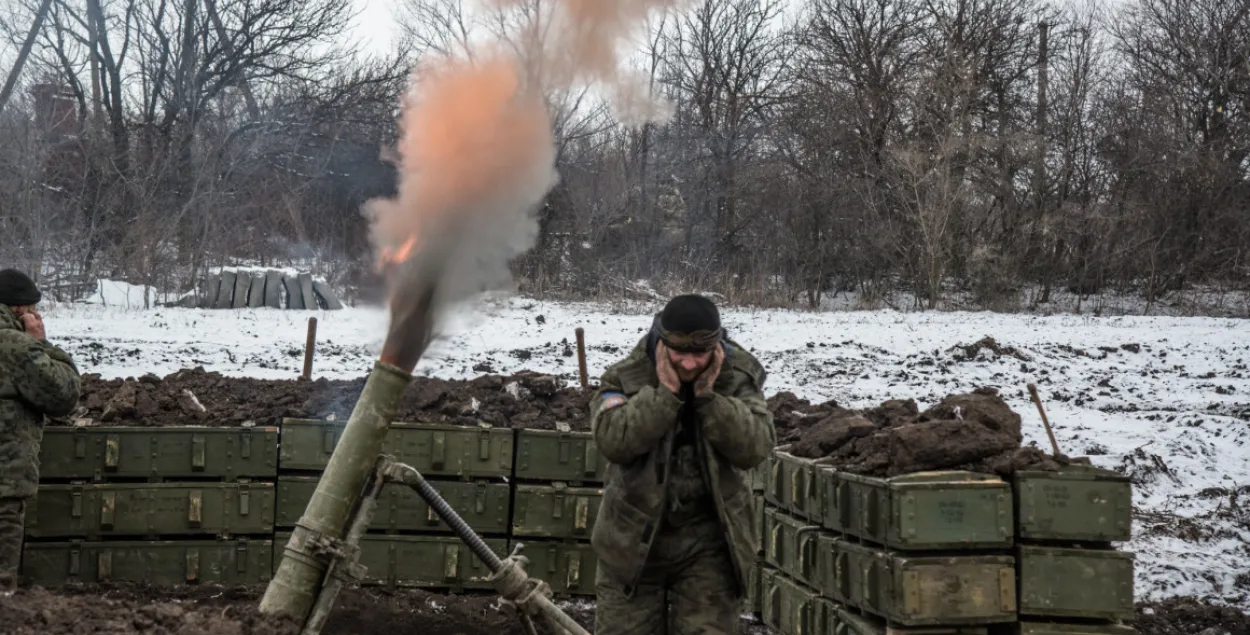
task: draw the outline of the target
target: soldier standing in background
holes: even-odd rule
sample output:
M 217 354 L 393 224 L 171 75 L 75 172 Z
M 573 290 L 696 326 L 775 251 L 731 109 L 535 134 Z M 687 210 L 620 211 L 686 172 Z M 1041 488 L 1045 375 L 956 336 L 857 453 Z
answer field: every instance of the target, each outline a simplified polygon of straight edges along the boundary
M 609 463 L 604 495 L 591 540 L 598 559 L 596 635 L 717 635 L 737 632 L 741 607 L 757 545 L 754 501 L 747 472 L 768 458 L 775 444 L 774 421 L 761 392 L 767 374 L 756 358 L 726 336 L 715 304 L 700 295 L 673 297 L 628 357 L 607 369 L 591 405 L 592 427 L 597 448 Z
M 0 594 L 10 594 L 17 586 L 24 530 L 24 513 L 27 503 L 36 493 L 39 476 L 38 456 L 45 416 L 66 416 L 77 407 L 80 391 L 78 370 L 67 353 L 47 342 L 42 318 L 35 308 L 42 296 L 31 279 L 19 270 L 0 270 Z

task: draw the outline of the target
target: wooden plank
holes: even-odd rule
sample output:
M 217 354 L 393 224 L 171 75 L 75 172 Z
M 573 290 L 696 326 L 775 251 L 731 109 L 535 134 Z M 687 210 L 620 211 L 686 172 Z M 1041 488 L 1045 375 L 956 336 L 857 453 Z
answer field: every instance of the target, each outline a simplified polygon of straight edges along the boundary
M 236 273 L 229 271 L 225 271 L 220 274 L 221 284 L 213 308 L 223 309 L 231 307 L 235 287 Z
M 312 278 L 310 273 L 305 272 L 298 275 L 299 286 L 303 299 L 304 308 L 310 310 L 317 310 L 319 306 L 313 290 L 312 282 Z
M 342 304 L 337 298 L 332 289 L 326 284 L 320 281 L 313 281 L 313 288 L 317 295 L 321 300 L 324 306 L 329 310 L 340 310 L 344 308 Z
M 251 282 L 251 276 L 246 272 L 238 272 L 236 276 L 236 280 L 232 306 L 235 309 L 245 308 L 248 302 L 248 298 Z
M 278 309 L 282 308 L 281 296 L 282 276 L 278 271 L 268 271 L 265 275 L 266 284 L 265 282 L 264 305 L 269 308 Z
M 302 293 L 299 288 L 298 281 L 293 277 L 284 275 L 282 279 L 284 287 L 287 293 L 287 309 L 292 310 L 301 310 L 305 309 Z
M 259 308 L 265 305 L 265 289 L 266 277 L 264 273 L 260 272 L 255 272 L 251 274 L 251 283 L 247 305 L 250 308 Z
M 219 276 L 211 275 L 206 278 L 202 284 L 202 293 L 198 300 L 198 307 L 203 308 L 211 308 L 215 302 L 221 285 L 221 280 Z

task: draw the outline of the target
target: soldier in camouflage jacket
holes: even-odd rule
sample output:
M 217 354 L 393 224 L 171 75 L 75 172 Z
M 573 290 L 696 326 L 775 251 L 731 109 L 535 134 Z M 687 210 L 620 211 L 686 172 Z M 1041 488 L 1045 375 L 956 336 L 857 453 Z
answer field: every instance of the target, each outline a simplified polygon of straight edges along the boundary
M 46 341 L 41 316 L 33 309 L 42 297 L 33 282 L 24 274 L 11 270 L 0 271 L 0 593 L 10 591 L 16 585 L 22 546 L 25 505 L 36 493 L 39 476 L 38 456 L 45 416 L 64 416 L 72 413 L 78 404 L 80 386 L 78 370 L 67 353 Z
M 701 296 L 674 297 L 627 358 L 606 370 L 591 405 L 594 442 L 609 464 L 604 496 L 591 539 L 598 561 L 596 635 L 711 635 L 736 632 L 741 606 L 759 540 L 748 472 L 769 457 L 776 442 L 773 421 L 761 391 L 767 374 L 755 357 L 724 335 L 716 305 Z

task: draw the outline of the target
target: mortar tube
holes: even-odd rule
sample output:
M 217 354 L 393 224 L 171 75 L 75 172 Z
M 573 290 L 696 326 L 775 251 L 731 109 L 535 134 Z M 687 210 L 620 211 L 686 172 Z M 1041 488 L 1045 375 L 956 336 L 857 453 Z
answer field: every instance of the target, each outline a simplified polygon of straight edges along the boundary
M 317 547 L 323 539 L 342 540 L 351 516 L 381 453 L 390 423 L 412 375 L 401 368 L 379 360 L 375 364 L 359 399 L 319 481 L 316 489 L 285 547 L 281 562 L 260 602 L 259 610 L 263 614 L 289 616 L 303 626 L 319 593 L 330 558 Z

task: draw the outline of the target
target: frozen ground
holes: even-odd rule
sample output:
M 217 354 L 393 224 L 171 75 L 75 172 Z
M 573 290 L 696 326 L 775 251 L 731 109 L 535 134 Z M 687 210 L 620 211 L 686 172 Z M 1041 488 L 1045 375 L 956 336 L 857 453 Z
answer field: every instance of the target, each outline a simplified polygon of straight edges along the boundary
M 1230 318 L 1038 316 L 970 312 L 948 313 L 745 311 L 724 312 L 731 335 L 758 354 L 769 370 L 768 393 L 787 390 L 805 398 L 861 407 L 890 398 L 915 398 L 923 408 L 949 392 L 996 385 L 1025 421 L 1026 441 L 1048 446 L 1038 413 L 1028 398 L 1027 383 L 1037 384 L 1065 454 L 1091 455 L 1097 464 L 1126 470 L 1136 481 L 1135 539 L 1126 547 L 1137 553 L 1137 592 L 1142 599 L 1191 594 L 1250 607 L 1250 447 L 1250 322 Z M 135 310 L 114 304 L 52 307 L 46 313 L 49 336 L 73 354 L 84 370 L 109 377 L 167 373 L 197 365 L 227 374 L 290 379 L 300 372 L 308 316 L 319 319 L 315 375 L 334 378 L 357 377 L 366 372 L 380 347 L 386 317 L 380 310 L 356 309 L 318 313 L 272 310 L 215 311 L 175 309 Z M 459 314 L 417 371 L 444 377 L 470 377 L 489 372 L 506 373 L 525 368 L 559 374 L 575 382 L 574 328 L 585 327 L 591 377 L 624 354 L 649 325 L 652 306 L 615 307 L 545 303 L 515 297 L 491 301 Z M 970 344 L 988 335 L 1016 355 L 983 350 L 970 360 L 953 346 Z

